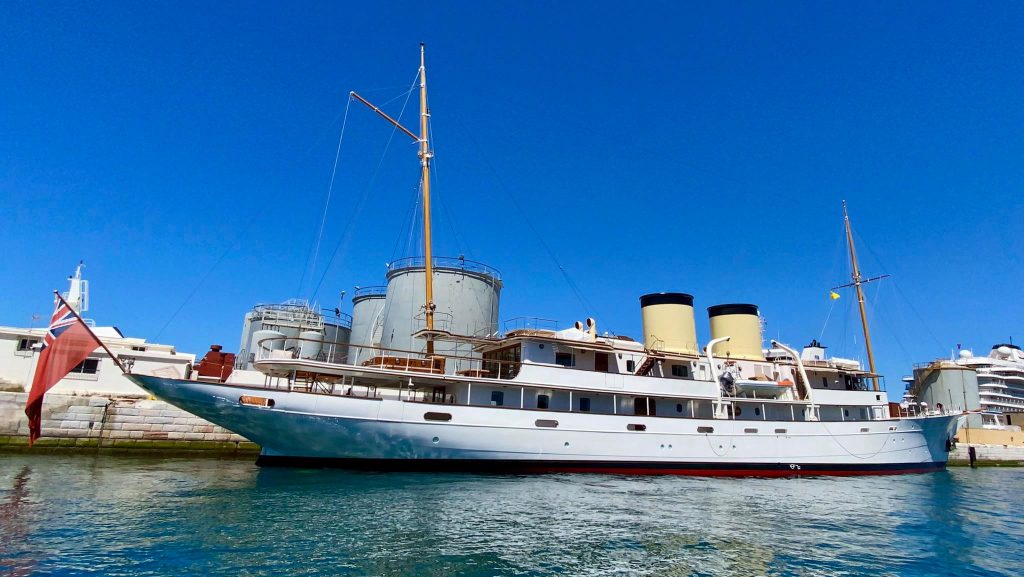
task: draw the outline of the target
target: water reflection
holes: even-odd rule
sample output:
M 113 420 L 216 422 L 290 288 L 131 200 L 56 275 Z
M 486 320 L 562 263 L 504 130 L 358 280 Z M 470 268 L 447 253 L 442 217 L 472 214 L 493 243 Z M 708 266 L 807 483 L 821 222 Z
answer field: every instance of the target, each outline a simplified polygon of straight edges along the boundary
M 5 508 L 3 530 L 12 546 L 3 553 L 5 565 L 17 559 L 38 558 L 41 570 L 75 574 L 92 571 L 143 574 L 275 575 L 285 573 L 336 575 L 807 575 L 1007 575 L 1024 564 L 1017 542 L 1024 540 L 1024 527 L 1017 519 L 1022 497 L 1002 490 L 1024 482 L 1024 471 L 1002 469 L 887 478 L 839 479 L 720 479 L 554 475 L 536 476 L 481 476 L 450 474 L 388 474 L 326 470 L 257 469 L 250 462 L 97 458 L 19 457 L 0 461 Z
M 23 544 L 29 532 L 27 517 L 29 505 L 28 481 L 32 472 L 31 466 L 25 464 L 14 477 L 10 490 L 6 490 L 3 500 L 0 504 L 0 566 L 7 575 L 18 576 L 31 574 L 35 564 L 31 558 L 18 554 L 25 548 Z

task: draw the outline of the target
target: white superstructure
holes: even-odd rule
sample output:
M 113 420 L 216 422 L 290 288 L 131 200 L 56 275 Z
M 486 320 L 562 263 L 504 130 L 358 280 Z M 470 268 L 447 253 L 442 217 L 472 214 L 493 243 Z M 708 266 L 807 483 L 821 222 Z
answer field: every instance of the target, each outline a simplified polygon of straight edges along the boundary
M 976 372 L 979 399 L 985 425 L 1024 425 L 1024 414 L 1019 415 L 1019 421 L 1013 414 L 1024 413 L 1024 353 L 1019 346 L 1007 343 L 994 345 L 987 356 L 974 356 L 969 350 L 962 351 L 954 362 L 958 365 L 971 368 Z

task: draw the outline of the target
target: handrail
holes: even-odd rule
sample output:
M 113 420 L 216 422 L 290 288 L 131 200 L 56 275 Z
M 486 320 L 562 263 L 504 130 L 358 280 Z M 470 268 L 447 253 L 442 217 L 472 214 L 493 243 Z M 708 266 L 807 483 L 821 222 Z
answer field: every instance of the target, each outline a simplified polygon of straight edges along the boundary
M 496 269 L 483 263 L 462 258 L 442 257 L 432 257 L 433 269 L 455 269 L 489 276 L 496 280 L 501 281 L 501 273 Z M 426 259 L 422 256 L 400 258 L 387 264 L 387 274 L 401 270 L 413 268 L 424 268 Z
M 387 285 L 375 285 L 373 286 L 359 287 L 354 290 L 353 296 L 353 300 L 359 298 L 375 296 L 385 296 L 387 292 Z

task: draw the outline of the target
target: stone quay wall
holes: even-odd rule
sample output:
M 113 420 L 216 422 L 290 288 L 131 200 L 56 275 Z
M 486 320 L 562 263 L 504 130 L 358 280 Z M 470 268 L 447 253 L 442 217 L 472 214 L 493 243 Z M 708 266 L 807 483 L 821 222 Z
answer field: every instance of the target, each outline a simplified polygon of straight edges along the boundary
M 957 444 L 956 448 L 949 456 L 951 464 L 962 464 L 969 461 L 968 446 L 974 446 L 978 462 L 997 463 L 1004 463 L 1008 464 L 1017 463 L 1024 464 L 1024 447 L 1019 446 L 1001 445 L 975 444 L 973 443 L 969 445 L 961 442 Z
M 101 452 L 147 452 L 224 455 L 255 454 L 260 448 L 243 437 L 162 401 L 127 396 L 46 394 L 42 415 L 42 436 L 30 450 L 97 450 Z M 28 422 L 24 411 L 28 394 L 23 392 L 0 392 L 0 450 L 28 450 Z

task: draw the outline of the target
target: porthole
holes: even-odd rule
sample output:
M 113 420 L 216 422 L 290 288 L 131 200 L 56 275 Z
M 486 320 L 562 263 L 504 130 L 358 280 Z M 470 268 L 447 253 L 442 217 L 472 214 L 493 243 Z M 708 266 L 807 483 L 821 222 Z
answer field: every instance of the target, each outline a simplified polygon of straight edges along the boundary
M 428 412 L 424 414 L 424 419 L 430 421 L 439 421 L 446 422 L 452 420 L 452 415 L 448 413 L 432 412 Z
M 535 426 L 545 428 L 558 428 L 558 421 L 556 420 L 543 419 L 539 419 L 535 421 Z
M 756 434 L 758 433 L 758 429 L 756 428 L 745 428 L 744 431 L 745 434 Z
M 683 411 L 683 406 L 680 402 L 676 405 L 676 409 L 677 413 L 682 413 Z
M 627 426 L 627 430 L 632 431 L 646 431 L 646 425 L 642 424 L 628 424 Z
M 778 434 L 785 434 L 787 433 L 787 429 L 781 428 L 777 429 L 775 429 L 775 433 Z
M 700 433 L 705 434 L 709 434 L 714 432 L 714 428 L 712 427 L 707 426 L 697 427 L 697 432 Z
M 757 416 L 761 416 L 762 413 L 760 407 L 755 407 L 754 412 L 755 415 Z
M 432 443 L 434 444 L 438 444 L 439 442 L 439 437 L 436 437 L 436 436 L 432 438 Z
M 546 346 L 542 343 L 540 344 L 539 345 L 539 349 L 544 349 L 545 347 Z

